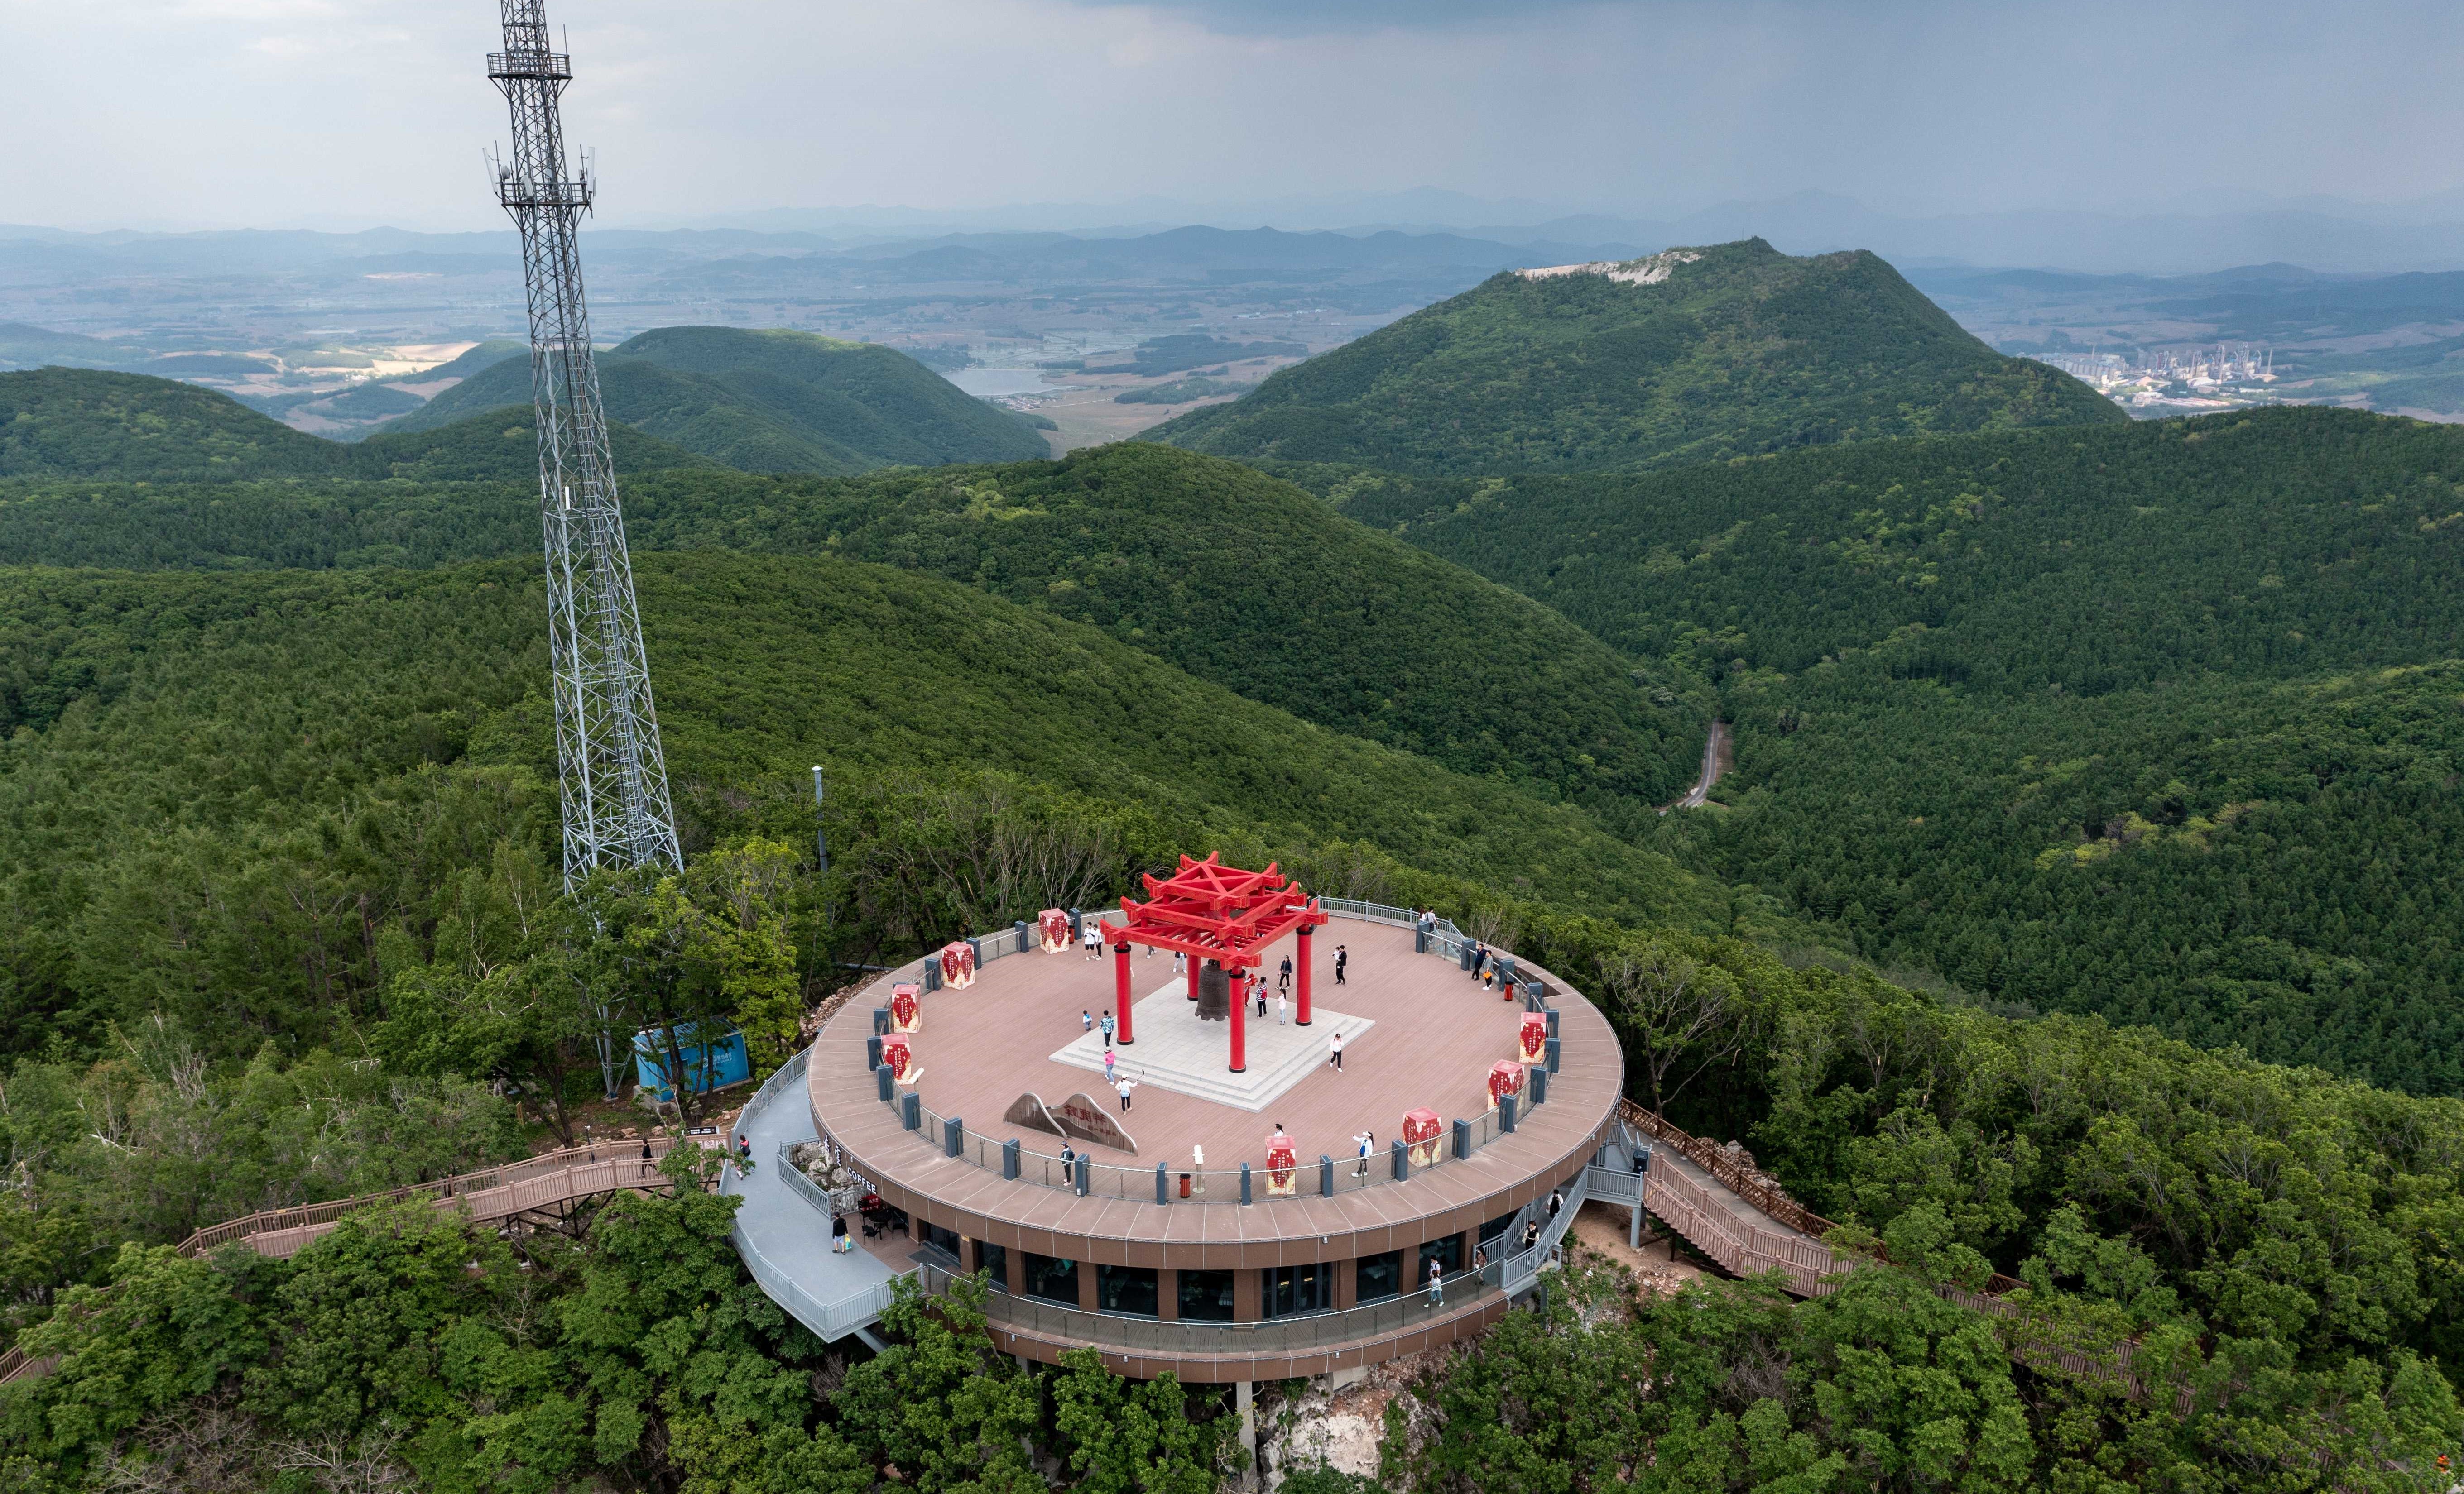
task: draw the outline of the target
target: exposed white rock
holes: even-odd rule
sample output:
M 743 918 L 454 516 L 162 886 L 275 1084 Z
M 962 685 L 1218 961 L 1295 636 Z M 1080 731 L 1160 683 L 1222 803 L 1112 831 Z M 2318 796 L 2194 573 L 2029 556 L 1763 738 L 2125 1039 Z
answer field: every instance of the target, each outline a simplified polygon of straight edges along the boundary
M 1519 269 L 1513 273 L 1527 279 L 1539 280 L 1580 275 L 1596 275 L 1617 282 L 1640 285 L 1658 284 L 1668 279 L 1678 265 L 1698 262 L 1703 256 L 1696 251 L 1673 250 L 1658 254 L 1622 262 L 1602 261 L 1551 267 Z

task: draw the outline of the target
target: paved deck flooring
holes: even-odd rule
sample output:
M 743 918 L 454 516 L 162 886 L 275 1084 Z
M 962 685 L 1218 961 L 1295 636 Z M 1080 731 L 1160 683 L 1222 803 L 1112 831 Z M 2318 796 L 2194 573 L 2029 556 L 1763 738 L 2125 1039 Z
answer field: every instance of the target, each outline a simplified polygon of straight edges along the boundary
M 1229 1022 L 1199 1021 L 1183 980 L 1168 984 L 1137 1000 L 1133 1006 L 1134 1043 L 1114 1048 L 1117 1069 L 1142 1088 L 1148 1086 L 1259 1113 L 1327 1062 L 1331 1034 L 1340 1031 L 1350 1054 L 1376 1022 L 1368 1017 L 1331 1010 L 1314 1002 L 1312 1025 L 1278 1024 L 1272 1014 L 1260 1020 L 1251 1005 L 1244 1033 L 1246 1070 L 1236 1075 L 1228 1069 Z M 1104 1041 L 1101 1031 L 1086 1034 L 1049 1055 L 1052 1062 L 1091 1071 L 1100 1084 Z M 1045 1096 L 1048 1104 L 1062 1097 Z

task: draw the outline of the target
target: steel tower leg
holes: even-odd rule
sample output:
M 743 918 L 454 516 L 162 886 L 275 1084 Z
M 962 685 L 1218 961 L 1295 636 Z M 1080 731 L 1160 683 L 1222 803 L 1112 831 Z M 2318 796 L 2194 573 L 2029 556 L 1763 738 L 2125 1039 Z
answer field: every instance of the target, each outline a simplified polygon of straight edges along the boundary
M 504 50 L 489 56 L 489 75 L 509 100 L 512 152 L 497 163 L 497 194 L 522 237 L 537 426 L 566 887 L 601 868 L 681 867 L 680 855 L 633 586 L 605 411 L 596 373 L 577 239 L 579 219 L 591 209 L 594 187 L 588 169 L 569 176 L 559 101 L 571 77 L 569 56 L 551 51 L 542 0 L 501 0 Z M 605 1091 L 613 1098 L 620 1069 L 610 1010 L 600 1010 L 599 1050 Z

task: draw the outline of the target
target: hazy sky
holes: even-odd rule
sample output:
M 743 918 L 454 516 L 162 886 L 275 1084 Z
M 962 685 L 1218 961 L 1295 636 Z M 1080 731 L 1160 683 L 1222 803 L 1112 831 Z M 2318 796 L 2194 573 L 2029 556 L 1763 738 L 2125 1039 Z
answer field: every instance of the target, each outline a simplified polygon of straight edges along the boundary
M 2318 193 L 2393 202 L 2454 189 L 2464 128 L 2453 5 L 2272 0 L 2035 4 L 1906 0 L 549 0 L 576 57 L 569 134 L 600 150 L 605 222 L 677 222 L 766 209 L 1128 202 L 1146 195 L 1221 204 L 1433 187 L 1635 216 L 1819 187 L 1900 212 L 2124 207 Z M 497 227 L 479 155 L 506 127 L 479 58 L 498 38 L 491 0 L 0 0 L 1 221 L 76 227 Z

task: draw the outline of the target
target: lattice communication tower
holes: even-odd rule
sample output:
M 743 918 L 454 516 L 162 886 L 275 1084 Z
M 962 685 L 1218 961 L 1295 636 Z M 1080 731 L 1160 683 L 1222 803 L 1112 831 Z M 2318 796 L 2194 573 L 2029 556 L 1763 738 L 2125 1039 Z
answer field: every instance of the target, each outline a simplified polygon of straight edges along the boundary
M 593 869 L 681 865 L 588 321 L 577 240 L 579 220 L 591 209 L 595 187 L 588 166 L 569 176 L 559 102 L 571 78 L 569 56 L 551 50 L 542 0 L 501 0 L 504 51 L 488 56 L 489 74 L 510 102 L 513 151 L 495 164 L 496 191 L 522 237 L 539 468 L 563 830 L 563 873 L 568 890 Z

